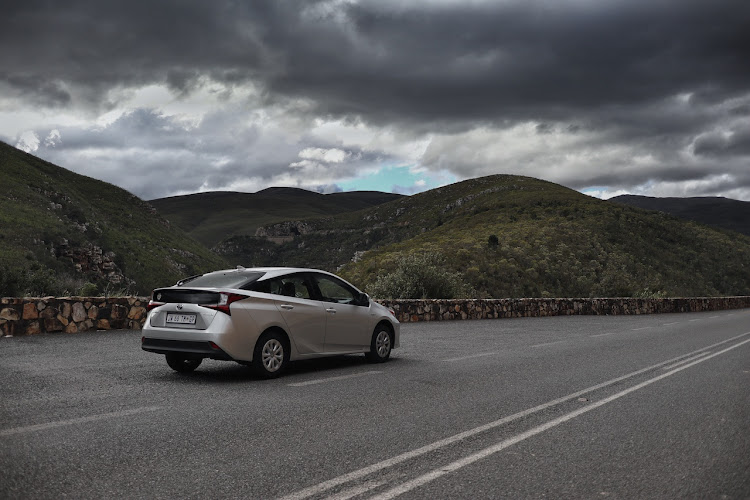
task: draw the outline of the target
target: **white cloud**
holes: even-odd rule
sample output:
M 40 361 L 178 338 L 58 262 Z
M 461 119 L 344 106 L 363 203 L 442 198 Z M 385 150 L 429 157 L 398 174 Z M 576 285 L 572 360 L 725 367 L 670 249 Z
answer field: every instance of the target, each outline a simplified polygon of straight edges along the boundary
M 28 130 L 21 133 L 15 147 L 28 153 L 33 153 L 39 148 L 40 142 L 39 136 L 33 131 L 28 131 Z
M 44 141 L 44 145 L 48 147 L 54 147 L 61 143 L 62 139 L 60 131 L 57 129 L 52 129 Z
M 306 148 L 299 152 L 299 157 L 305 160 L 316 160 L 328 163 L 341 163 L 350 158 L 352 154 L 337 148 L 326 149 L 320 148 Z

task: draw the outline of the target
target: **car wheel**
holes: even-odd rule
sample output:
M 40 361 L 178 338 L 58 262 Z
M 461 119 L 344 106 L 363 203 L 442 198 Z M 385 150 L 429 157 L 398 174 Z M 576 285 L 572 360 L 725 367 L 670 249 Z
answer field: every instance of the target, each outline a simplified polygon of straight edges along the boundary
M 277 332 L 267 332 L 261 336 L 256 345 L 254 353 L 252 365 L 256 373 L 265 378 L 274 378 L 279 376 L 285 369 L 288 363 L 289 357 L 289 353 L 286 344 L 286 340 L 283 335 Z
M 188 373 L 193 371 L 202 363 L 202 358 L 194 358 L 179 354 L 166 354 L 165 356 L 168 365 L 174 370 L 181 373 Z
M 372 336 L 370 352 L 366 353 L 366 357 L 368 361 L 377 363 L 384 362 L 389 358 L 393 344 L 392 335 L 389 329 L 384 324 L 379 324 L 374 331 Z

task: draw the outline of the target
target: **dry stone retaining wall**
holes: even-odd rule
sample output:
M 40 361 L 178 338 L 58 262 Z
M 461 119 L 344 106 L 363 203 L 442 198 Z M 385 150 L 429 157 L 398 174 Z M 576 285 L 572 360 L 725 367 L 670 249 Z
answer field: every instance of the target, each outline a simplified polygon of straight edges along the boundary
M 481 299 L 377 300 L 381 304 L 393 308 L 400 322 L 531 317 L 567 315 L 616 315 L 711 311 L 746 308 L 750 307 L 750 296 L 737 297 L 643 299 L 627 298 L 580 298 L 548 299 L 536 298 L 514 299 Z M 91 330 L 127 329 L 140 329 L 145 321 L 148 297 L 91 298 L 77 297 L 53 298 L 0 298 L 0 332 L 4 335 L 31 335 L 41 333 L 72 333 Z
M 74 333 L 91 330 L 128 329 L 140 329 L 145 321 L 148 298 L 142 297 L 122 297 L 114 298 L 92 297 L 68 297 L 60 298 L 47 297 L 43 298 L 0 298 L 0 330 L 3 335 L 31 335 L 41 333 Z
M 735 297 L 638 299 L 634 298 L 558 298 L 486 299 L 468 299 L 442 300 L 438 299 L 388 300 L 377 300 L 382 304 L 393 309 L 400 322 L 431 321 L 470 319 L 487 319 L 571 315 L 621 315 L 710 311 L 745 308 L 750 307 L 750 296 Z

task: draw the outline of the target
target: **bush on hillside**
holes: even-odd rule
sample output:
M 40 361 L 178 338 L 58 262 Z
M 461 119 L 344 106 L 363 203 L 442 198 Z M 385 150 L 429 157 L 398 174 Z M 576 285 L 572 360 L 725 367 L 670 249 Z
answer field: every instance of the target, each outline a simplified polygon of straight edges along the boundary
M 445 258 L 437 253 L 412 254 L 403 258 L 394 271 L 378 278 L 370 290 L 372 295 L 377 298 L 422 299 L 445 299 L 469 297 L 474 291 L 463 281 L 460 273 L 449 271 L 446 267 Z

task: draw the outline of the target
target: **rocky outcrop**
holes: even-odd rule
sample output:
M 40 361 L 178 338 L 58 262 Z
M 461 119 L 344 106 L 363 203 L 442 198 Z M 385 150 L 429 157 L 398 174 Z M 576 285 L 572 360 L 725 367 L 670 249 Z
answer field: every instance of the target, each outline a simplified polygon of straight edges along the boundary
M 314 229 L 308 222 L 302 221 L 287 221 L 257 228 L 255 236 L 269 239 L 274 238 L 287 238 L 307 234 L 313 231 Z
M 102 248 L 88 243 L 82 246 L 73 246 L 69 244 L 68 240 L 64 240 L 53 248 L 53 252 L 56 257 L 61 260 L 69 260 L 73 265 L 77 273 L 85 274 L 90 281 L 101 280 L 105 280 L 110 283 L 117 285 L 124 285 L 133 284 L 132 280 L 127 279 L 122 271 L 114 261 L 115 256 L 114 252 L 104 252 Z

